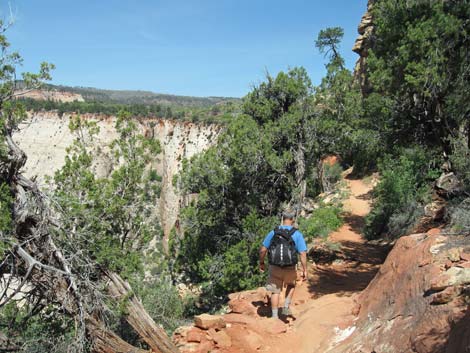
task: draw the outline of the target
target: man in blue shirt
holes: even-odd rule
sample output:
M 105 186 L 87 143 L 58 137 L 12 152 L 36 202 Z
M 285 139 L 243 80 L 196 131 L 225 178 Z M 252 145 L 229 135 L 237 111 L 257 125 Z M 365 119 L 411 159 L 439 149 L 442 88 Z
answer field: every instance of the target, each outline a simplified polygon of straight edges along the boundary
M 286 286 L 286 297 L 282 314 L 286 315 L 292 315 L 289 306 L 293 297 L 296 284 L 297 274 L 296 265 L 284 267 L 277 266 L 269 264 L 269 276 L 267 286 L 268 291 L 272 292 L 271 300 L 272 318 L 279 318 L 278 313 L 280 291 Z M 296 251 L 300 254 L 300 258 L 302 267 L 302 280 L 307 280 L 307 247 L 302 233 L 297 229 L 292 235 Z M 260 261 L 259 268 L 261 272 L 265 272 L 265 257 L 275 234 L 274 230 L 268 234 L 264 240 L 260 250 Z M 289 211 L 282 214 L 282 224 L 280 228 L 292 231 L 295 219 L 295 213 Z

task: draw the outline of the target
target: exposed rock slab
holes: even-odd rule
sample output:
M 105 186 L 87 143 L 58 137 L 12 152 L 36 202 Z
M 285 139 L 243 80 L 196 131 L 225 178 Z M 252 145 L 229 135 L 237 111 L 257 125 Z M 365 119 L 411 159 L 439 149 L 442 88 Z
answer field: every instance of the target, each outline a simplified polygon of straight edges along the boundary
M 460 324 L 463 320 L 468 320 L 468 304 L 463 293 L 470 282 L 468 269 L 461 266 L 468 261 L 461 259 L 460 253 L 465 253 L 464 249 L 470 247 L 470 239 L 444 236 L 440 235 L 416 234 L 400 238 L 373 280 L 357 299 L 359 313 L 354 334 L 348 339 L 328 352 L 343 353 L 375 352 L 458 353 L 469 352 L 468 338 L 470 334 L 470 326 L 464 327 Z M 465 347 L 466 350 L 456 350 L 456 347 Z M 462 335 L 452 334 L 457 329 Z

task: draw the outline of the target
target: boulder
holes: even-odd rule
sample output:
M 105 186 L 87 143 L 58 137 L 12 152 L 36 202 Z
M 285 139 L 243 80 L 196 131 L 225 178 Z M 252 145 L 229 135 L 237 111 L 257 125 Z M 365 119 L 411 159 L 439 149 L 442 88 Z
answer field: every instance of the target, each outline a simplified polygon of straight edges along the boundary
M 463 251 L 460 255 L 461 260 L 466 261 L 470 261 L 470 253 L 464 252 Z
M 441 201 L 432 201 L 432 202 L 424 206 L 424 215 L 429 218 L 433 221 L 439 221 L 443 219 L 446 213 L 446 203 Z
M 204 335 L 199 329 L 195 328 L 187 332 L 186 337 L 186 341 L 189 342 L 195 342 L 200 343 L 204 337 Z
M 232 346 L 232 341 L 230 336 L 224 331 L 217 331 L 219 332 L 210 331 L 209 333 L 211 337 L 217 346 L 221 348 L 228 348 Z
M 255 306 L 248 301 L 244 299 L 241 299 L 235 298 L 231 300 L 230 300 L 228 304 L 231 312 L 234 313 L 249 315 L 255 315 L 257 314 L 257 310 Z
M 399 238 L 380 270 L 370 284 L 357 298 L 357 306 L 353 312 L 358 315 L 355 322 L 356 330 L 349 338 L 332 349 L 327 353 L 392 352 L 438 353 L 457 353 L 470 352 L 469 340 L 470 334 L 470 325 L 465 324 L 469 322 L 465 291 L 470 283 L 470 270 L 461 266 L 461 262 L 451 262 L 457 259 L 456 254 L 470 245 L 470 239 L 465 237 L 419 234 Z M 447 270 L 445 264 L 451 265 Z
M 442 291 L 437 293 L 432 296 L 431 304 L 437 305 L 442 304 L 446 304 L 450 302 L 456 297 L 460 294 L 461 290 L 457 287 L 451 286 L 452 287 L 448 287 Z
M 436 180 L 435 187 L 438 193 L 443 196 L 450 196 L 458 194 L 463 190 L 462 185 L 460 181 L 455 174 L 453 172 L 449 173 L 443 174 Z
M 273 335 L 278 335 L 287 331 L 287 326 L 283 321 L 279 320 L 265 319 L 262 324 L 265 331 Z
M 194 322 L 195 326 L 200 328 L 204 330 L 214 329 L 219 330 L 226 327 L 226 323 L 225 322 L 221 316 L 217 315 L 202 314 L 194 317 Z

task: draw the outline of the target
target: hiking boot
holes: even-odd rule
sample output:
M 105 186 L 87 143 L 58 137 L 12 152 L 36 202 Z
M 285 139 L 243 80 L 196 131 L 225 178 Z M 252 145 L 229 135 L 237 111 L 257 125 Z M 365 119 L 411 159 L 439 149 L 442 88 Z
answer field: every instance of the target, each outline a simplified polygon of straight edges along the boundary
M 293 317 L 293 314 L 290 308 L 289 307 L 285 308 L 287 307 L 283 307 L 282 310 L 282 315 L 286 316 L 290 316 Z

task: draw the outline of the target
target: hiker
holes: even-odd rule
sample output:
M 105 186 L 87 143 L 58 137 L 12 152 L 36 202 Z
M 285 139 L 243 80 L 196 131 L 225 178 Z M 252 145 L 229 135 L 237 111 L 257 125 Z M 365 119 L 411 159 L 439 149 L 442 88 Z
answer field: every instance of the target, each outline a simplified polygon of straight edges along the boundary
M 281 290 L 286 286 L 285 300 L 282 314 L 286 316 L 293 316 L 289 308 L 293 297 L 296 284 L 297 274 L 296 268 L 298 260 L 299 253 L 302 267 L 302 279 L 304 282 L 307 278 L 307 247 L 302 233 L 294 227 L 295 216 L 294 212 L 287 211 L 282 213 L 282 225 L 277 227 L 268 234 L 264 240 L 260 250 L 260 261 L 259 268 L 261 272 L 265 272 L 265 257 L 268 253 L 269 271 L 269 276 L 266 288 L 271 294 L 271 302 L 272 318 L 279 318 L 278 308 L 279 306 L 279 298 Z

